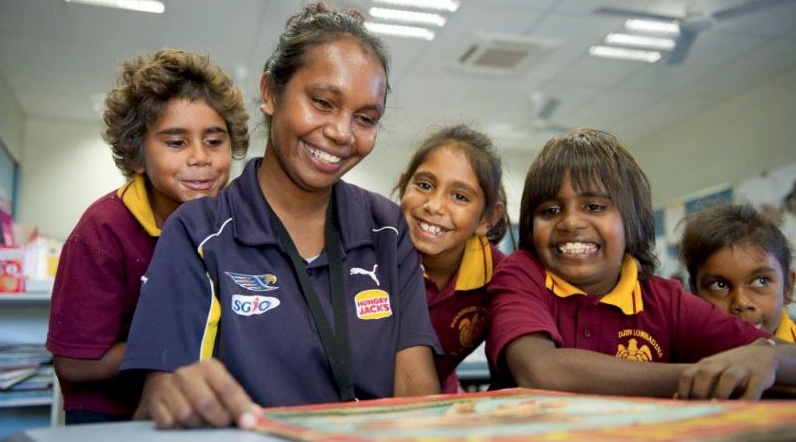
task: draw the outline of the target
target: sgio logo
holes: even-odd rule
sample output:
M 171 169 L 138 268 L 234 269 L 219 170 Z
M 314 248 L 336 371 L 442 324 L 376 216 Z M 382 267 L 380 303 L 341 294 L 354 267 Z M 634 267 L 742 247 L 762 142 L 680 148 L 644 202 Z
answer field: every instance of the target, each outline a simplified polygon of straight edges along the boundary
M 232 296 L 231 307 L 234 313 L 243 316 L 249 316 L 262 314 L 280 305 L 280 300 L 274 297 L 262 296 L 258 295 L 250 296 L 237 294 Z

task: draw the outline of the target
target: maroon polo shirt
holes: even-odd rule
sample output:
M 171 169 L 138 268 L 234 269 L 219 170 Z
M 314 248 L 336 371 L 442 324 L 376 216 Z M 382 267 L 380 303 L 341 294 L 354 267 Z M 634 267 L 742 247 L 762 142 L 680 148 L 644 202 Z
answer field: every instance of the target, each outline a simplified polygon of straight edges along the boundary
M 438 290 L 435 284 L 429 279 L 425 279 L 426 294 L 431 321 L 442 346 L 443 354 L 435 356 L 435 365 L 444 393 L 454 393 L 458 391 L 458 379 L 455 375 L 455 370 L 459 363 L 475 350 L 484 340 L 486 336 L 487 309 L 489 304 L 486 285 L 492 277 L 494 267 L 504 258 L 504 254 L 484 237 L 474 237 L 467 241 L 464 255 L 458 271 L 443 290 Z
M 496 272 L 489 287 L 489 293 L 493 297 L 490 312 L 491 327 L 487 339 L 486 353 L 494 372 L 493 387 L 506 387 L 515 385 L 503 359 L 503 352 L 508 344 L 521 336 L 533 333 L 545 333 L 558 347 L 583 349 L 633 360 L 654 362 L 693 363 L 713 354 L 750 343 L 761 337 L 771 337 L 768 333 L 726 314 L 711 304 L 690 293 L 683 291 L 677 282 L 654 276 L 647 280 L 638 282 L 638 298 L 634 299 L 631 291 L 626 292 L 627 299 L 607 302 L 605 298 L 616 295 L 592 296 L 581 294 L 562 296 L 550 289 L 551 281 L 537 258 L 526 251 L 518 251 L 506 258 Z
M 157 239 L 146 231 L 114 191 L 94 202 L 84 213 L 63 247 L 53 289 L 47 347 L 54 355 L 78 359 L 100 360 L 115 343 L 126 341 L 139 294 L 142 276 L 149 265 Z M 118 376 L 101 382 L 73 383 L 59 378 L 64 401 L 64 409 L 68 411 L 80 410 L 131 418 L 139 401 L 140 386 Z

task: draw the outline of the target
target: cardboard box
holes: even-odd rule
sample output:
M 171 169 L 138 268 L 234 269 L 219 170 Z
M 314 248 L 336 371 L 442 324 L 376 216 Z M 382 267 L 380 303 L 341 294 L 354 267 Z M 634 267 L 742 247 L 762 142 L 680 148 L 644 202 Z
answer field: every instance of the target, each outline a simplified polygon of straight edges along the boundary
M 0 293 L 19 293 L 24 292 L 24 287 L 25 277 L 22 264 L 23 260 L 23 249 L 19 246 L 0 246 Z

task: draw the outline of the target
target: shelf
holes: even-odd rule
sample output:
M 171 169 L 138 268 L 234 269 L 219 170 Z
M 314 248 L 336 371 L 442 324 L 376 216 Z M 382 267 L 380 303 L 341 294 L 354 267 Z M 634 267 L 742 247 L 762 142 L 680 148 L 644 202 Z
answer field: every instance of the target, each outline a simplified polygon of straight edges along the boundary
M 10 303 L 27 302 L 49 302 L 54 281 L 54 278 L 45 278 L 41 279 L 27 279 L 25 283 L 25 291 L 20 293 L 18 292 L 0 292 L 0 303 L 8 302 Z
M 51 298 L 49 293 L 43 292 L 34 292 L 10 293 L 0 292 L 0 304 L 5 303 L 48 303 Z
M 53 392 L 52 388 L 47 390 L 8 392 L 0 393 L 0 409 L 4 408 L 21 407 L 50 406 L 53 401 Z
M 46 341 L 49 322 L 49 313 L 53 280 L 49 279 L 30 279 L 26 281 L 25 292 L 19 293 L 0 292 L 0 340 L 4 344 L 17 344 L 40 345 Z M 61 403 L 57 385 L 54 383 L 52 388 L 36 390 L 10 390 L 0 391 L 0 439 L 5 440 L 4 435 L 21 430 L 54 424 L 53 416 L 61 415 Z

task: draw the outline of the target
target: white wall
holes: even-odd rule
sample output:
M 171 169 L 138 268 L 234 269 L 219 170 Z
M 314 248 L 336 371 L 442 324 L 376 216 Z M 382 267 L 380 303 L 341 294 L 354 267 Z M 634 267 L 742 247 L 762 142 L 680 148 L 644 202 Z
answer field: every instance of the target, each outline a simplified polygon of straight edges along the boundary
M 796 150 L 791 136 L 796 108 L 796 74 L 795 70 L 772 79 L 764 84 L 728 101 L 699 117 L 684 120 L 628 146 L 651 180 L 655 205 L 661 206 L 667 202 L 721 184 L 739 181 L 780 165 L 796 162 Z M 38 224 L 42 232 L 60 238 L 65 238 L 87 206 L 97 198 L 119 186 L 124 181 L 112 161 L 109 149 L 101 139 L 99 125 L 41 120 L 25 122 L 19 212 L 19 220 L 27 224 Z M 363 163 L 346 176 L 346 180 L 389 196 L 398 176 L 418 141 L 417 137 L 408 137 L 413 140 L 405 145 L 393 146 L 380 141 L 375 150 Z M 530 154 L 503 153 L 505 183 L 509 199 L 509 212 L 514 222 L 518 221 L 519 205 L 526 170 L 532 159 Z M 263 131 L 254 131 L 250 148 L 251 156 L 261 156 L 264 146 Z M 235 167 L 234 176 L 241 167 Z
M 631 147 L 634 155 L 651 180 L 655 204 L 660 206 L 667 202 L 717 185 L 736 182 L 774 168 L 796 161 L 796 145 L 793 134 L 796 121 L 796 69 L 781 75 L 724 103 L 716 108 L 697 117 L 688 118 L 642 140 Z
M 25 143 L 21 158 L 19 200 L 19 213 L 17 221 L 25 225 L 38 225 L 41 233 L 61 239 L 66 238 L 83 212 L 90 204 L 101 196 L 120 186 L 124 181 L 123 175 L 119 172 L 112 160 L 110 149 L 101 138 L 99 124 L 37 120 L 28 120 L 24 126 Z
M 654 206 L 662 206 L 667 202 L 722 184 L 735 182 L 773 168 L 796 161 L 796 146 L 792 136 L 796 113 L 796 69 L 785 73 L 722 104 L 698 117 L 689 117 L 627 146 L 651 180 Z M 419 142 L 418 137 L 405 137 L 400 144 L 391 144 L 380 141 L 373 153 L 356 169 L 345 178 L 357 184 L 383 193 L 390 192 L 413 149 Z M 509 214 L 513 222 L 518 221 L 520 200 L 527 170 L 540 145 L 534 153 L 501 152 L 504 165 L 504 180 L 509 202 Z

